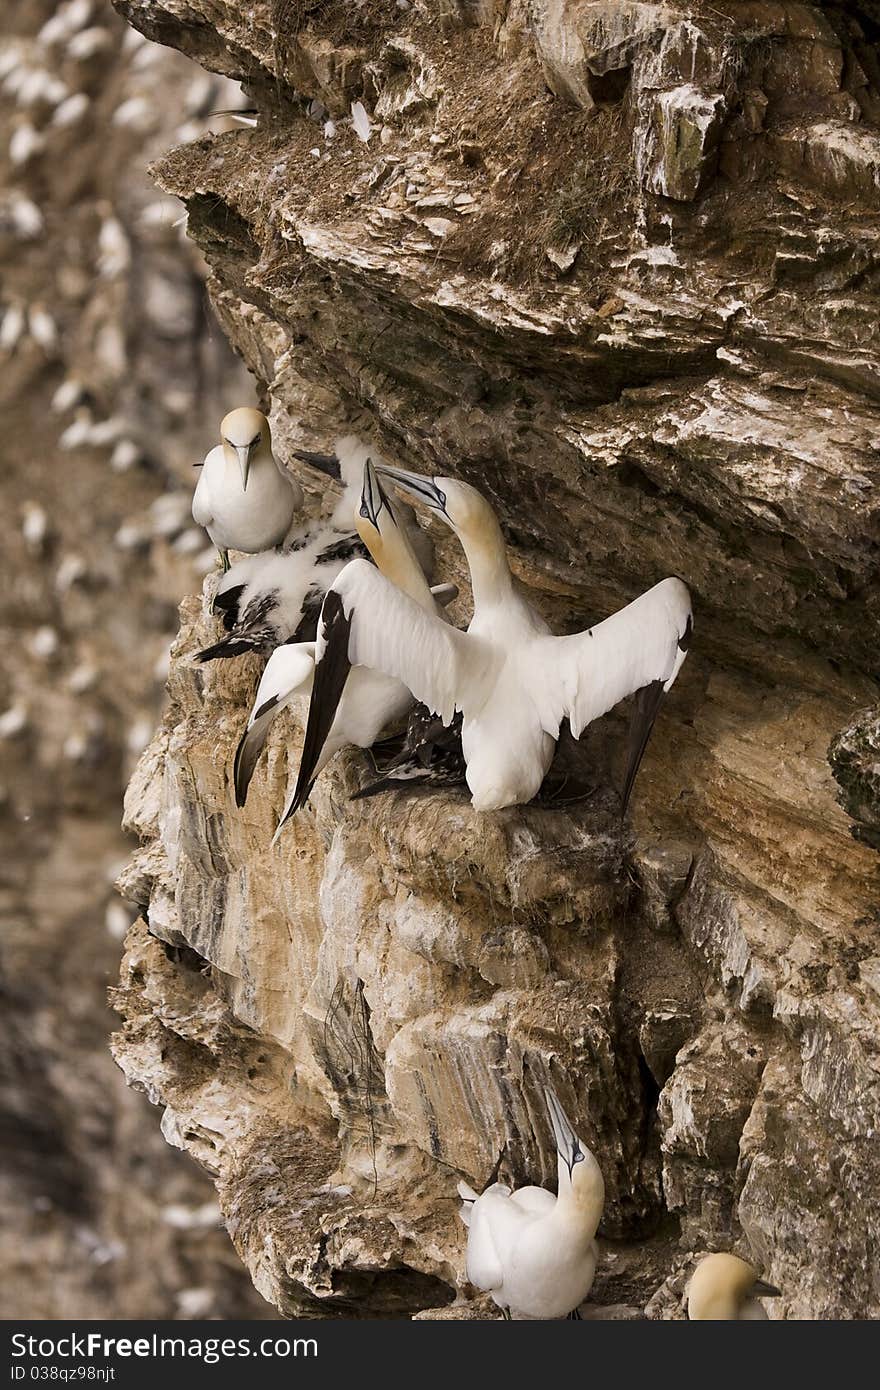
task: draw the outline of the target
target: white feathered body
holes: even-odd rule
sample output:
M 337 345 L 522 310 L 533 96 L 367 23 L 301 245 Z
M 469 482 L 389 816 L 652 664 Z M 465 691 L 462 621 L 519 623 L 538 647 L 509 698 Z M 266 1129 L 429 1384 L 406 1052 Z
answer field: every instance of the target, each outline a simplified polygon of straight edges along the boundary
M 205 459 L 193 498 L 192 513 L 195 522 L 206 529 L 211 539 L 220 550 L 236 550 L 251 554 L 272 549 L 283 541 L 302 502 L 301 490 L 281 474 L 269 449 L 262 445 L 252 456 L 247 488 L 243 488 L 241 474 L 237 460 L 229 457 L 221 444 L 211 450 Z
M 518 594 L 512 594 L 508 603 L 480 605 L 468 629 L 468 638 L 483 649 L 485 664 L 483 677 L 469 691 L 462 733 L 462 749 L 466 763 L 466 779 L 476 810 L 489 810 L 530 801 L 538 792 L 552 761 L 556 741 L 542 728 L 529 686 L 529 649 L 534 640 L 550 631 L 540 617 Z
M 490 1294 L 496 1304 L 518 1319 L 563 1319 L 583 1302 L 592 1287 L 598 1256 L 594 1222 L 585 1220 L 574 1204 L 563 1201 L 545 1189 L 531 1186 L 514 1191 L 497 1183 L 475 1198 L 469 1216 L 467 1275 L 472 1284 Z

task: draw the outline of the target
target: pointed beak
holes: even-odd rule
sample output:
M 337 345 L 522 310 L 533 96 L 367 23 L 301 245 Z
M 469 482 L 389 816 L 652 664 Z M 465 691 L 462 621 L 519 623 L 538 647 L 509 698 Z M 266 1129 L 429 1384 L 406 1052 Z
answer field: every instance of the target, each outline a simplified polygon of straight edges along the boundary
M 383 489 L 375 468 L 368 457 L 364 464 L 363 481 L 360 510 L 360 515 L 370 521 L 377 531 L 381 530 L 379 516 L 384 507 L 392 521 L 397 523 L 387 496 Z
M 566 1163 L 570 1178 L 577 1157 L 581 1152 L 578 1137 L 572 1127 L 554 1091 L 549 1086 L 543 1091 L 559 1157 Z
M 761 1279 L 757 1279 L 752 1288 L 752 1294 L 759 1297 L 775 1297 L 782 1296 L 782 1291 L 778 1288 Z
M 251 445 L 240 446 L 236 445 L 235 449 L 238 459 L 242 478 L 243 490 L 246 491 L 248 482 L 250 463 L 250 458 L 252 447 Z
M 433 479 L 388 465 L 380 465 L 377 471 L 385 478 L 391 481 L 415 500 L 423 503 L 448 519 L 446 508 L 446 496 Z
M 294 450 L 294 457 L 337 481 L 341 479 L 340 459 L 334 454 L 328 454 L 298 450 Z

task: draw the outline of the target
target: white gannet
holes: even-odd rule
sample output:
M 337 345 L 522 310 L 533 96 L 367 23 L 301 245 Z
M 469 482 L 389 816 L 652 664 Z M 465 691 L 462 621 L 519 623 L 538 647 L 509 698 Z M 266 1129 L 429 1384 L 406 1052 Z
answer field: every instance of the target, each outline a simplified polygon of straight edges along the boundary
M 193 519 L 206 530 L 220 552 L 224 570 L 228 568 L 228 550 L 233 549 L 252 554 L 271 549 L 283 541 L 304 499 L 302 489 L 296 480 L 281 472 L 273 456 L 268 419 L 259 410 L 245 407 L 228 412 L 220 426 L 221 444 L 210 451 L 204 461 L 192 504 Z
M 343 660 L 394 675 L 447 724 L 462 712 L 462 749 L 474 808 L 490 811 L 533 799 L 551 763 L 562 720 L 568 718 L 573 737 L 630 694 L 637 694 L 622 801 L 624 811 L 660 703 L 677 676 L 690 644 L 692 617 L 688 590 L 678 578 L 665 579 L 608 619 L 581 633 L 557 638 L 515 589 L 498 520 L 485 498 L 472 486 L 446 477 L 429 479 L 384 465 L 377 470 L 437 511 L 459 535 L 470 567 L 475 612 L 466 634 L 456 631 L 422 610 L 368 565 L 353 561 L 334 582 L 325 599 L 316 650 L 316 673 L 309 719 L 328 724 L 334 710 L 319 708 L 331 697 L 331 682 L 321 677 L 325 662 L 335 670 Z M 312 776 L 304 757 L 301 779 Z
M 767 1314 L 759 1298 L 780 1296 L 781 1291 L 759 1277 L 758 1271 L 745 1261 L 729 1253 L 715 1253 L 707 1256 L 700 1262 L 691 1278 L 687 1292 L 687 1311 L 689 1320 L 767 1320 Z
M 343 483 L 343 489 L 328 518 L 307 525 L 289 535 L 282 551 L 254 555 L 234 563 L 219 582 L 212 609 L 221 615 L 227 636 L 200 654 L 202 660 L 231 657 L 250 650 L 267 652 L 284 643 L 314 640 L 318 615 L 326 590 L 350 558 L 369 555 L 354 528 L 361 497 L 365 465 L 372 451 L 354 434 L 336 440 L 333 455 L 301 454 L 294 455 Z M 396 503 L 396 513 L 426 573 L 430 574 L 433 557 L 432 541 L 417 523 L 412 508 L 405 502 Z
M 338 693 L 334 687 L 333 716 L 329 724 L 310 723 L 302 758 L 312 770 L 311 782 L 304 783 L 301 774 L 279 822 L 276 837 L 286 821 L 304 803 L 319 772 L 340 749 L 347 746 L 370 747 L 387 724 L 404 714 L 413 703 L 409 691 L 398 679 L 362 667 L 351 672 L 344 662 L 336 673 Z M 356 520 L 358 533 L 382 573 L 420 608 L 446 622 L 442 605 L 451 602 L 458 592 L 452 584 L 430 588 L 396 504 L 382 488 L 369 457 L 364 464 L 361 504 Z M 314 671 L 314 644 L 310 642 L 308 655 L 312 667 L 304 676 L 288 655 L 276 651 L 266 668 L 252 717 L 236 756 L 236 799 L 242 804 L 253 768 L 273 718 L 296 694 L 309 695 Z M 277 657 L 277 668 L 269 683 L 270 668 Z M 298 677 L 295 689 L 289 682 Z
M 488 1293 L 509 1319 L 562 1319 L 574 1314 L 592 1287 L 598 1255 L 595 1237 L 604 1206 L 604 1179 L 591 1150 L 578 1138 L 552 1088 L 546 1087 L 545 1098 L 558 1153 L 558 1195 L 531 1185 L 514 1191 L 496 1182 L 479 1195 L 462 1181 L 457 1189 L 464 1202 L 460 1216 L 469 1229 L 467 1248 L 467 1277 L 474 1286 Z

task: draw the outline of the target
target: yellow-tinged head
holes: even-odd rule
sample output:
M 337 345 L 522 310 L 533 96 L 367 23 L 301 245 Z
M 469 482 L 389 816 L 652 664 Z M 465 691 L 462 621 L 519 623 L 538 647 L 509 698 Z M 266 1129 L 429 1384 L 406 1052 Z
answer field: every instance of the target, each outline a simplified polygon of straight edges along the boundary
M 745 1307 L 753 1298 L 778 1296 L 780 1291 L 760 1278 L 757 1270 L 747 1262 L 730 1253 L 719 1252 L 706 1257 L 700 1262 L 691 1278 L 687 1293 L 687 1311 L 690 1320 L 739 1320 L 745 1316 Z
M 446 476 L 425 477 L 392 466 L 382 465 L 379 471 L 417 501 L 421 502 L 442 518 L 464 541 L 479 544 L 503 544 L 500 527 L 494 510 L 486 498 L 476 488 L 465 482 Z
M 558 1199 L 569 1207 L 574 1206 L 582 1213 L 592 1239 L 603 1212 L 605 1191 L 603 1175 L 596 1159 L 591 1150 L 577 1135 L 552 1087 L 546 1086 L 545 1099 L 556 1144 L 558 1157 Z
M 401 524 L 392 499 L 382 486 L 377 471 L 369 457 L 364 461 L 361 501 L 355 521 L 357 531 L 373 558 L 381 573 L 424 607 L 432 606 L 431 591 L 405 529 Z
M 221 422 L 220 430 L 221 442 L 228 462 L 233 463 L 237 461 L 241 471 L 243 489 L 246 490 L 252 456 L 262 445 L 271 451 L 271 439 L 268 418 L 256 408 L 242 407 L 229 412 Z

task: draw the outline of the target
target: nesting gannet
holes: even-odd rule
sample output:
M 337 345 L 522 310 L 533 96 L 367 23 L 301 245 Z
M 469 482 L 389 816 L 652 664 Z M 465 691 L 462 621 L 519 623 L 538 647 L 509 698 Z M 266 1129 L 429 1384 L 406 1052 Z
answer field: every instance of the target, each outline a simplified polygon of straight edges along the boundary
M 369 555 L 354 529 L 361 496 L 365 466 L 372 450 L 355 435 L 337 439 L 333 455 L 299 453 L 294 455 L 343 484 L 343 489 L 328 518 L 306 526 L 288 536 L 283 551 L 258 554 L 235 563 L 222 578 L 212 606 L 221 615 L 227 635 L 200 655 L 202 660 L 236 656 L 248 650 L 267 652 L 284 643 L 315 639 L 318 614 L 327 589 L 350 558 Z M 406 502 L 396 503 L 396 516 L 427 575 L 431 572 L 434 548 Z
M 373 446 L 353 434 L 337 439 L 334 443 L 332 453 L 311 452 L 304 450 L 293 450 L 294 457 L 314 468 L 325 475 L 343 483 L 343 492 L 331 518 L 339 527 L 351 529 L 353 515 L 358 511 L 365 466 L 368 458 L 377 474 L 390 467 Z M 430 577 L 433 565 L 433 543 L 427 531 L 421 528 L 409 503 L 397 496 L 394 501 L 395 513 L 399 522 L 406 530 L 409 541 L 423 570 Z
M 545 1098 L 558 1153 L 558 1189 L 555 1197 L 546 1189 L 529 1186 L 514 1191 L 496 1182 L 479 1195 L 463 1182 L 457 1188 L 463 1200 L 461 1218 L 469 1229 L 467 1249 L 467 1277 L 476 1287 L 488 1293 L 509 1319 L 562 1319 L 574 1313 L 586 1297 L 593 1283 L 598 1254 L 595 1236 L 604 1206 L 604 1179 L 591 1150 L 578 1138 L 552 1088 L 546 1087 Z
M 226 636 L 197 654 L 200 661 L 231 658 L 249 651 L 267 653 L 286 643 L 314 640 L 318 617 L 326 591 L 352 557 L 367 554 L 355 535 L 344 535 L 325 523 L 306 528 L 295 539 L 292 547 L 249 555 L 233 563 L 222 576 L 212 603 L 212 611 L 222 619 Z
M 370 747 L 388 723 L 406 713 L 413 701 L 405 684 L 380 672 L 362 668 L 350 672 L 344 663 L 336 673 L 325 667 L 324 679 L 337 677 L 339 684 L 325 707 L 334 711 L 329 722 L 309 718 L 297 784 L 280 820 L 276 837 L 288 818 L 306 801 L 316 776 L 334 755 L 345 746 Z M 401 523 L 396 504 L 383 489 L 369 457 L 364 464 L 361 504 L 356 520 L 358 534 L 387 580 L 409 596 L 417 607 L 445 622 L 442 604 L 450 602 L 457 592 L 453 586 L 443 585 L 432 591 L 414 549 L 407 528 Z M 246 733 L 236 760 L 236 794 L 250 776 L 247 766 L 265 741 L 266 731 L 255 732 L 260 716 L 273 715 L 278 711 L 263 705 Z M 314 647 L 311 643 L 312 672 L 301 684 L 301 694 L 310 693 L 314 668 Z M 282 700 L 295 692 L 275 691 Z M 303 777 L 302 766 L 310 768 L 308 782 Z M 289 663 L 284 674 L 290 675 Z
M 302 489 L 294 479 L 281 472 L 273 456 L 268 420 L 259 410 L 240 407 L 228 413 L 220 423 L 221 444 L 210 451 L 205 459 L 192 502 L 192 518 L 206 530 L 220 552 L 224 570 L 229 568 L 228 551 L 233 549 L 252 554 L 272 549 L 285 538 L 304 499 Z
M 705 1257 L 699 1264 L 691 1278 L 687 1293 L 687 1311 L 689 1320 L 767 1320 L 767 1314 L 759 1298 L 780 1296 L 780 1290 L 759 1277 L 758 1271 L 745 1261 L 729 1253 L 716 1253 Z
M 317 646 L 312 709 L 325 725 L 332 716 L 332 707 L 319 716 L 316 707 L 330 697 L 331 682 L 322 678 L 322 666 L 364 665 L 401 679 L 418 699 L 449 724 L 458 710 L 462 713 L 462 748 L 473 805 L 477 810 L 494 810 L 533 799 L 551 763 L 562 720 L 568 718 L 573 737 L 630 694 L 637 694 L 622 802 L 624 810 L 660 703 L 676 677 L 689 648 L 692 620 L 688 591 L 680 579 L 667 578 L 614 615 L 582 633 L 557 638 L 514 588 L 500 526 L 490 505 L 475 488 L 450 478 L 428 479 L 385 465 L 378 470 L 438 512 L 459 535 L 470 567 L 475 611 L 467 633 L 458 632 L 422 610 L 368 565 L 352 562 L 332 585 L 325 600 Z M 311 776 L 304 760 L 303 777 Z

